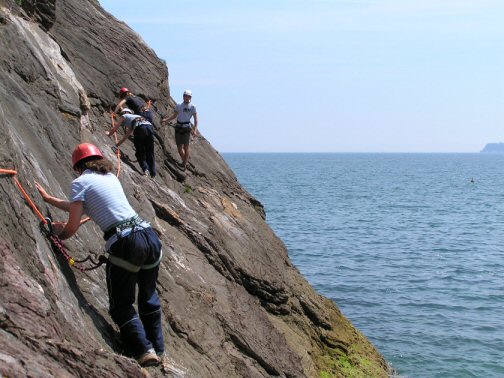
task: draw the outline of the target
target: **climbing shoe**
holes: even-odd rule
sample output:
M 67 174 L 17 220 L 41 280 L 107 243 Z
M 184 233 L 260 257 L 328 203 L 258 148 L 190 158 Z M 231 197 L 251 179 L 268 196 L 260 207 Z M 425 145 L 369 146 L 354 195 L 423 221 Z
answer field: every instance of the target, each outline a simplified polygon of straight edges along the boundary
M 143 354 L 139 357 L 136 360 L 140 366 L 144 367 L 151 366 L 156 366 L 160 364 L 161 360 L 156 354 L 153 350 L 149 350 Z

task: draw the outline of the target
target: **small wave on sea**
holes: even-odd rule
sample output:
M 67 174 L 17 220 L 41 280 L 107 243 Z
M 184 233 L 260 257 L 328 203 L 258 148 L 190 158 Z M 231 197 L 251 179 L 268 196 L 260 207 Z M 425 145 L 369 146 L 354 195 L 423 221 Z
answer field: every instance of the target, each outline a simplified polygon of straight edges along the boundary
M 504 298 L 504 193 L 504 156 L 476 154 L 224 154 L 241 183 L 265 205 L 268 223 L 285 243 L 293 262 L 320 293 L 335 301 L 343 312 L 378 348 L 395 369 L 393 377 L 474 377 L 499 378 L 504 376 L 504 334 L 501 330 Z M 268 185 L 263 185 L 264 176 L 256 173 L 269 171 Z

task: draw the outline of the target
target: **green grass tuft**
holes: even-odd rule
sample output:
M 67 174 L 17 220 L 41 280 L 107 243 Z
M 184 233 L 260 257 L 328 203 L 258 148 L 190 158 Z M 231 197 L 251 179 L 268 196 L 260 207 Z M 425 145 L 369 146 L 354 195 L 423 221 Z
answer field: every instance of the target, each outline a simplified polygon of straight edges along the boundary
M 381 367 L 360 353 L 357 353 L 352 347 L 349 351 L 349 356 L 340 350 L 333 349 L 325 347 L 325 354 L 318 357 L 319 375 L 320 378 L 331 378 L 335 377 L 356 378 L 363 378 L 382 377 L 383 373 Z

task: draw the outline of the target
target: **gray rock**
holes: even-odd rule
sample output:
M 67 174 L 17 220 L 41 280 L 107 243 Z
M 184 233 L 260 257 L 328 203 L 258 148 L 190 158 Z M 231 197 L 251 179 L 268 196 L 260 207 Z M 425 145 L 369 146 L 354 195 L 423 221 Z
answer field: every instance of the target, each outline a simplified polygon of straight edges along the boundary
M 318 377 L 322 371 L 328 376 L 388 376 L 387 364 L 370 342 L 343 317 L 333 302 L 317 294 L 290 262 L 286 248 L 267 225 L 263 205 L 243 189 L 225 162 L 202 135 L 193 141 L 191 164 L 187 172 L 181 172 L 172 128 L 160 126 L 160 116 L 175 104 L 170 97 L 167 67 L 135 32 L 103 10 L 95 0 L 11 1 L 0 2 L 0 168 L 17 169 L 19 180 L 44 214 L 50 211 L 55 220 L 66 220 L 66 214 L 45 205 L 32 184 L 39 180 L 52 194 L 67 196 L 73 176 L 70 163 L 73 146 L 84 141 L 95 143 L 114 161 L 113 141 L 104 135 L 111 123 L 109 111 L 115 102 L 117 89 L 125 85 L 143 98 L 152 100 L 157 122 L 156 158 L 159 164 L 159 176 L 154 180 L 141 177 L 136 161 L 127 160 L 120 166 L 120 177 L 132 206 L 157 229 L 163 242 L 165 255 L 159 277 L 159 288 L 164 313 L 167 348 L 171 369 L 189 377 Z M 0 373 L 5 376 L 70 377 L 112 377 L 165 376 L 161 368 L 141 369 L 134 361 L 122 355 L 115 327 L 107 312 L 107 295 L 103 269 L 81 272 L 70 267 L 66 260 L 54 254 L 50 244 L 40 232 L 39 220 L 21 195 L 12 178 L 1 174 L 0 240 Z M 90 254 L 95 257 L 103 252 L 103 240 L 97 227 L 90 222 L 80 228 L 77 236 L 65 243 L 72 256 L 82 258 Z M 124 143 L 125 156 L 134 156 L 132 143 Z

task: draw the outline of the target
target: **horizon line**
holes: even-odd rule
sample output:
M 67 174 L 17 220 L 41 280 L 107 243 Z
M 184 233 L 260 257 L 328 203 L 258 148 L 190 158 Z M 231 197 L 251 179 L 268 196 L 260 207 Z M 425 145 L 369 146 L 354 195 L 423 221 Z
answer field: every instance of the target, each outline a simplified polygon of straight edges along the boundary
M 336 151 L 219 151 L 219 153 L 224 154 L 482 154 L 496 154 L 494 155 L 504 154 L 504 152 L 484 152 L 480 151 L 460 152 L 423 152 L 419 151 L 413 152 L 409 151 L 397 152 L 388 152 L 372 151 L 364 152 L 354 151 L 350 152 Z

